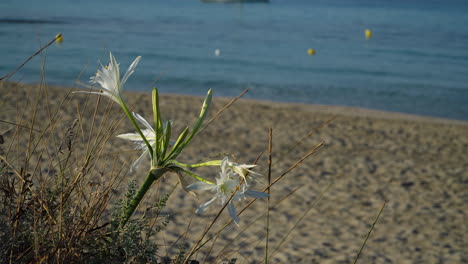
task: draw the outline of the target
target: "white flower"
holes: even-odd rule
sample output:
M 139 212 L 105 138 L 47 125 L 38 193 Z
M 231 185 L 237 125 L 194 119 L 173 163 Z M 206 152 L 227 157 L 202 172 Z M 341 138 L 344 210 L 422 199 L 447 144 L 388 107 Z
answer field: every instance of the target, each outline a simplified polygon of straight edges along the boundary
M 110 63 L 106 66 L 102 66 L 102 68 L 96 72 L 95 76 L 90 78 L 90 82 L 99 84 L 103 90 L 101 92 L 83 91 L 79 91 L 82 92 L 96 94 L 101 94 L 112 99 L 113 100 L 121 105 L 122 99 L 121 92 L 125 83 L 129 77 L 134 71 L 138 63 L 142 56 L 138 56 L 129 67 L 122 79 L 120 79 L 119 65 L 116 60 L 114 56 L 110 52 Z M 94 87 L 90 87 L 88 88 L 95 89 Z
M 210 190 L 216 192 L 215 196 L 210 200 L 204 203 L 197 209 L 196 213 L 201 214 L 209 206 L 218 199 L 220 200 L 223 207 L 235 191 L 234 197 L 229 202 L 227 206 L 228 211 L 231 217 L 238 226 L 240 220 L 237 216 L 236 210 L 233 204 L 234 201 L 238 201 L 244 199 L 248 196 L 255 198 L 264 198 L 269 196 L 267 193 L 249 190 L 244 180 L 241 184 L 240 177 L 242 177 L 230 166 L 230 162 L 226 156 L 221 163 L 221 168 L 220 177 L 216 179 L 216 184 L 211 184 L 200 181 L 192 184 L 186 189 L 191 190 Z M 239 191 L 235 192 L 240 183 Z
M 257 166 L 257 165 L 238 164 L 233 162 L 228 162 L 229 168 L 230 168 L 242 177 L 247 185 L 247 181 L 246 177 L 249 176 L 250 176 L 253 178 L 252 176 L 260 176 L 262 175 L 251 170 L 249 169 L 251 169 Z
M 140 149 L 144 150 L 140 157 L 135 161 L 130 170 L 131 171 L 135 170 L 140 165 L 142 161 L 144 156 L 149 152 L 148 148 L 142 137 L 137 133 L 129 133 L 123 134 L 117 136 L 117 137 L 125 139 L 132 141 L 136 144 L 136 149 Z M 133 113 L 134 118 L 144 125 L 147 129 L 142 129 L 142 132 L 149 144 L 154 148 L 156 144 L 156 135 L 155 131 L 151 125 L 140 115 L 136 113 Z

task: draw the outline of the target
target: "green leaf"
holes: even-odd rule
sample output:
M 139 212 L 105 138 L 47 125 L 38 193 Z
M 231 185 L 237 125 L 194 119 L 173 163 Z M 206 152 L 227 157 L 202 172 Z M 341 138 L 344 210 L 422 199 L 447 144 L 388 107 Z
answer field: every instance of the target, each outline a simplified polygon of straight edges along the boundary
M 189 129 L 187 126 L 181 133 L 178 138 L 171 150 L 171 152 L 166 156 L 165 160 L 168 160 L 175 159 L 177 156 L 182 150 L 182 148 L 181 147 L 179 151 L 179 148 L 183 142 L 186 136 L 188 135 Z
M 154 87 L 152 91 L 152 106 L 154 123 L 155 135 L 155 144 L 153 157 L 155 157 L 155 159 L 153 159 L 153 163 L 157 163 L 160 159 L 159 152 L 158 154 L 159 144 L 159 138 L 160 132 L 159 125 L 160 121 L 159 104 L 159 98 L 158 91 L 156 87 Z M 153 164 L 154 167 L 157 164 Z
M 167 150 L 171 137 L 171 121 L 167 121 L 166 124 L 165 130 L 165 134 L 163 138 L 162 145 L 163 148 L 161 150 L 161 157 L 165 157 L 165 154 Z
M 206 96 L 198 119 L 190 135 L 187 139 L 185 143 L 185 145 L 189 143 L 196 133 L 197 133 L 201 126 L 208 112 L 208 110 L 211 104 L 212 95 L 212 91 L 213 90 L 209 89 Z
M 188 168 L 193 168 L 211 166 L 220 166 L 222 162 L 222 160 L 214 160 L 200 163 L 192 164 L 186 164 L 173 160 L 170 162 L 176 165 Z
M 159 96 L 157 88 L 155 87 L 152 92 L 152 106 L 153 110 L 154 126 L 156 132 L 156 136 L 161 136 L 162 128 L 162 123 L 160 114 L 159 103 Z
M 215 184 L 211 182 L 194 173 L 187 170 L 183 169 L 179 167 L 177 167 L 173 166 L 175 167 L 170 167 L 170 168 L 175 170 L 176 171 L 182 172 L 200 181 L 210 184 Z

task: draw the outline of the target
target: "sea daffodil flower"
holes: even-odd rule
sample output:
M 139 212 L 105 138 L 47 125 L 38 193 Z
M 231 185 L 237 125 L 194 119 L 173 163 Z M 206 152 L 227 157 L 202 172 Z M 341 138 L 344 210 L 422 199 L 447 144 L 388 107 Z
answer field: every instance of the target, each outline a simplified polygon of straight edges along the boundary
M 142 56 L 138 56 L 129 67 L 127 71 L 124 76 L 120 79 L 119 65 L 114 57 L 110 51 L 110 59 L 109 64 L 105 66 L 101 65 L 101 69 L 96 72 L 95 76 L 90 78 L 90 82 L 99 84 L 103 90 L 101 92 L 85 91 L 79 91 L 84 93 L 101 94 L 110 98 L 121 105 L 123 104 L 121 92 L 124 85 L 130 76 L 134 71 L 138 63 Z M 87 88 L 93 89 L 97 89 L 91 86 Z
M 192 191 L 199 190 L 210 190 L 216 192 L 214 197 L 201 205 L 199 207 L 196 211 L 197 214 L 201 214 L 208 207 L 214 202 L 219 199 L 222 205 L 224 206 L 231 196 L 234 195 L 227 205 L 228 212 L 235 223 L 239 226 L 239 219 L 235 208 L 233 202 L 245 199 L 247 196 L 255 198 L 264 198 L 269 196 L 267 193 L 249 190 L 247 188 L 245 181 L 241 181 L 240 175 L 230 167 L 230 162 L 226 156 L 221 163 L 221 171 L 218 178 L 216 178 L 216 184 L 212 184 L 204 182 L 197 182 L 190 185 L 187 189 Z M 236 192 L 237 186 L 241 187 Z

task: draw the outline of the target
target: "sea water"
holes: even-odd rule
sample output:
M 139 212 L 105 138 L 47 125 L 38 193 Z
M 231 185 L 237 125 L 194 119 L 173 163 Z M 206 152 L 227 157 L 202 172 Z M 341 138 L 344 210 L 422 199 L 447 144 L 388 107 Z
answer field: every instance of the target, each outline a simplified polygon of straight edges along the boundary
M 468 120 L 468 1 L 446 0 L 373 0 L 272 0 L 267 4 L 210 4 L 195 0 L 98 0 L 28 0 L 1 0 L 0 5 L 0 75 L 7 75 L 58 33 L 63 33 L 64 41 L 60 47 L 54 44 L 15 74 L 10 80 L 33 83 L 41 80 L 41 64 L 45 65 L 45 78 L 48 84 L 71 86 L 78 81 L 86 83 L 97 69 L 99 58 L 105 64 L 108 60 L 108 52 L 112 51 L 124 72 L 137 55 L 143 57 L 137 69 L 126 85 L 127 90 L 150 91 L 155 84 L 163 93 L 202 95 L 211 87 L 215 96 L 234 96 L 250 87 L 247 97 L 258 99 L 291 102 L 353 106 L 457 119 Z M 369 28 L 373 34 L 367 41 L 364 33 Z M 315 49 L 315 55 L 308 55 L 308 49 Z

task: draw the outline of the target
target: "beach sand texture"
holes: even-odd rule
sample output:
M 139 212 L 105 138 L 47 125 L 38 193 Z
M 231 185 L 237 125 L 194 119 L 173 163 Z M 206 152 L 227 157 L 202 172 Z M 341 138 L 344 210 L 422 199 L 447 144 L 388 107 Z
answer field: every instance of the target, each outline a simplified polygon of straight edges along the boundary
M 468 208 L 468 122 L 463 122 L 344 107 L 276 103 L 240 99 L 198 135 L 194 141 L 178 159 L 183 162 L 197 162 L 212 157 L 223 158 L 223 152 L 235 156 L 240 163 L 252 163 L 261 152 L 265 152 L 255 170 L 267 176 L 268 129 L 273 128 L 273 156 L 272 179 L 277 177 L 322 141 L 325 145 L 271 188 L 271 206 L 280 202 L 270 213 L 270 253 L 314 202 L 330 183 L 330 188 L 291 233 L 286 242 L 271 259 L 271 263 L 352 263 L 384 201 L 386 206 L 360 258 L 360 263 L 468 263 L 467 224 L 466 212 Z M 216 241 L 211 256 L 215 256 L 227 245 L 221 256 L 238 258 L 238 263 L 258 263 L 264 257 L 265 217 L 254 223 L 255 219 L 265 212 L 266 200 L 259 200 L 241 216 L 240 228 L 231 224 Z M 199 192 L 197 199 L 178 187 L 170 198 L 165 213 L 171 214 L 171 223 L 161 235 L 161 254 L 178 251 L 162 245 L 170 245 L 191 225 L 187 236 L 182 240 L 190 244 L 197 240 L 205 227 L 212 220 L 220 205 L 210 207 L 202 216 L 194 215 L 197 206 L 211 198 L 211 192 Z M 173 120 L 173 131 L 179 131 L 196 120 L 203 98 L 163 94 L 160 99 L 163 118 Z M 24 101 L 27 93 L 33 94 L 38 91 L 37 85 L 26 85 L 11 83 L 0 83 L 0 120 L 14 121 L 18 107 L 27 107 L 33 104 Z M 108 143 L 109 163 L 131 164 L 139 155 L 130 143 L 114 137 Z M 76 117 L 76 111 L 88 99 L 92 106 L 98 97 L 84 94 L 71 94 L 71 100 L 63 107 L 61 117 L 66 128 Z M 151 120 L 151 93 L 124 93 L 129 105 L 134 105 L 133 110 Z M 152 196 L 146 197 L 144 204 L 154 203 L 154 196 L 169 190 L 177 181 L 176 175 L 167 175 L 162 182 L 153 186 Z M 47 87 L 50 109 L 55 109 L 69 89 Z M 208 119 L 228 102 L 229 98 L 218 98 L 214 89 L 213 105 Z M 137 171 L 126 176 L 141 182 L 148 167 L 146 163 Z M 116 133 L 134 132 L 130 122 L 124 119 Z M 0 132 L 9 141 L 11 124 L 0 123 Z M 212 180 L 218 173 L 216 169 L 196 170 Z M 230 218 L 225 211 L 213 230 L 217 230 Z M 37 120 L 48 120 L 46 109 L 43 105 Z M 83 114 L 83 123 L 91 120 L 91 110 Z M 299 146 L 286 153 L 299 140 L 309 134 Z M 257 183 L 252 187 L 257 190 L 264 188 L 265 184 Z M 237 232 L 248 227 L 247 231 L 238 238 Z M 96 122 L 103 122 L 103 115 L 98 115 Z M 325 121 L 335 118 L 331 122 L 318 129 Z M 195 257 L 202 261 L 205 255 L 201 253 Z M 286 199 L 281 199 L 293 190 L 297 190 Z M 120 109 L 116 108 L 114 115 L 122 115 Z M 111 100 L 102 98 L 103 106 Z M 239 211 L 247 201 L 236 206 Z

